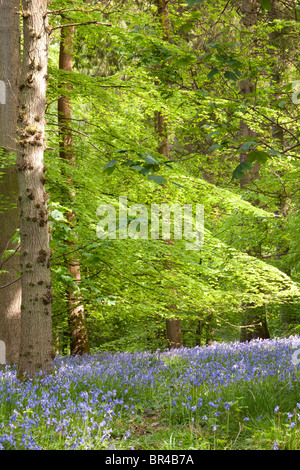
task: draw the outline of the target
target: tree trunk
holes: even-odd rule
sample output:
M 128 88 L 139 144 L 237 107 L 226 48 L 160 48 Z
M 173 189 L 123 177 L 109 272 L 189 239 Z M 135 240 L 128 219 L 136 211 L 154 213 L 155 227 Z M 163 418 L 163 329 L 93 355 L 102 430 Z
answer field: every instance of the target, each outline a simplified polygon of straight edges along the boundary
M 278 90 L 280 86 L 281 78 L 281 71 L 284 66 L 282 55 L 280 47 L 283 36 L 281 31 L 275 31 L 270 32 L 269 39 L 269 44 L 272 46 L 269 51 L 272 66 L 270 84 L 274 89 L 274 99 L 273 104 L 276 109 L 276 104 L 279 100 Z M 272 134 L 275 140 L 275 145 L 278 144 L 283 147 L 284 141 L 283 128 L 277 125 L 277 124 L 273 118 L 274 123 L 272 127 Z M 280 18 L 278 8 L 278 0 L 271 0 L 270 5 L 270 10 L 268 16 L 270 20 L 273 24 L 275 20 Z
M 167 307 L 169 311 L 174 317 L 168 318 L 166 320 L 166 324 L 167 340 L 169 349 L 178 348 L 183 347 L 182 333 L 181 328 L 180 319 L 176 317 L 178 314 L 178 309 L 176 303 L 177 293 L 174 288 L 170 287 L 171 294 L 175 301 L 175 302 Z M 164 261 L 164 269 L 167 270 L 172 271 L 172 260 L 169 258 Z M 165 240 L 165 243 L 173 247 L 174 241 L 172 240 Z
M 21 317 L 21 342 L 18 372 L 18 376 L 22 378 L 26 375 L 34 375 L 40 371 L 47 372 L 51 371 L 53 358 L 52 341 L 52 324 L 51 311 L 52 297 L 50 267 L 49 227 L 48 222 L 47 197 L 45 189 L 44 162 L 43 158 L 45 146 L 45 118 L 48 54 L 49 41 L 48 34 L 47 0 L 23 0 L 23 26 L 24 42 L 20 91 L 20 119 L 17 164 L 18 174 L 20 218 L 22 294 Z
M 168 345 L 169 349 L 181 348 L 183 346 L 182 335 L 181 331 L 180 320 L 176 319 L 166 319 L 166 326 Z
M 18 278 L 20 269 L 20 262 L 17 243 L 12 241 L 12 237 L 17 234 L 19 226 L 19 217 L 17 205 L 18 188 L 17 183 L 17 175 L 15 165 L 8 163 L 6 167 L 0 171 L 5 173 L 0 176 L 0 300 L 0 339 L 6 343 L 6 363 L 17 363 L 19 355 L 21 314 L 21 281 L 13 282 Z M 2 150 L 2 158 L 8 161 L 16 153 L 18 100 L 18 87 L 20 64 L 20 39 L 19 16 L 19 0 L 0 0 L 0 77 L 5 85 L 5 103 L 0 104 L 0 146 Z M 13 250 L 9 256 L 1 259 L 6 250 Z
M 196 346 L 201 346 L 202 342 L 202 332 L 203 322 L 201 318 L 197 319 L 196 334 Z
M 241 20 L 242 25 L 249 29 L 257 24 L 257 0 L 242 0 L 241 4 L 242 22 Z M 249 77 L 244 80 L 240 81 L 240 93 L 244 101 L 247 101 L 247 96 L 255 91 L 255 85 L 252 81 L 250 77 Z M 243 177 L 240 181 L 240 186 L 243 187 L 257 177 L 259 172 L 260 165 L 256 162 L 255 162 L 251 171 L 247 171 Z M 245 137 L 255 140 L 256 133 L 250 129 L 246 121 L 241 120 L 240 125 L 240 134 Z M 247 158 L 247 151 L 242 151 L 240 155 L 240 163 L 244 162 Z M 255 39 L 254 41 L 253 41 L 255 46 Z
M 168 159 L 170 159 L 170 146 L 168 128 L 168 122 L 166 117 L 160 110 L 157 114 L 157 132 L 159 140 L 158 148 L 158 152 L 165 156 Z M 179 348 L 183 346 L 182 335 L 180 323 L 180 319 L 176 318 L 166 318 L 166 327 L 168 346 L 170 349 L 175 348 Z M 154 0 L 157 8 L 157 14 L 163 33 L 163 38 L 166 42 L 170 40 L 170 29 L 168 5 L 168 0 Z M 176 304 L 173 304 L 168 307 L 169 311 L 173 313 L 177 311 Z M 165 269 L 171 270 L 172 268 L 170 259 L 165 262 Z M 173 245 L 173 240 L 166 240 L 166 244 Z M 174 290 L 174 296 L 176 300 L 177 293 Z
M 168 131 L 168 121 L 166 116 L 160 111 L 158 111 L 157 116 L 157 130 L 159 141 L 158 151 L 169 159 L 170 159 L 170 145 Z M 169 42 L 170 40 L 170 26 L 168 4 L 168 0 L 155 0 L 157 11 L 157 16 L 162 29 L 164 41 Z M 162 64 L 162 69 L 164 66 Z
M 267 324 L 265 306 L 247 306 L 243 318 L 243 326 L 241 329 L 240 338 L 240 342 L 244 342 L 259 338 L 264 339 L 269 339 L 270 337 Z
M 256 338 L 270 338 L 267 326 L 265 307 L 255 307 L 252 303 L 248 303 L 245 307 L 245 311 L 243 315 L 242 326 L 240 333 L 240 341 L 243 342 Z M 249 30 L 257 24 L 257 17 L 258 5 L 257 0 L 242 0 L 241 5 L 242 19 L 241 24 Z M 255 86 L 250 77 L 240 82 L 240 92 L 244 100 L 247 101 L 247 96 L 255 91 Z M 252 170 L 247 172 L 240 182 L 241 188 L 250 183 L 253 179 L 258 178 L 260 166 L 257 162 L 254 165 Z M 241 136 L 255 140 L 255 134 L 244 120 L 241 120 L 240 125 L 240 130 Z M 242 152 L 240 156 L 240 162 L 246 161 L 247 157 L 246 152 Z M 255 37 L 253 43 L 255 44 Z
M 73 354 L 81 354 L 90 352 L 84 308 L 80 300 L 80 295 L 76 295 L 73 289 L 69 289 L 68 295 L 69 303 L 70 353 Z M 60 157 L 71 165 L 74 165 L 74 153 L 72 131 L 71 132 L 72 114 L 70 98 L 62 93 L 58 101 L 59 142 L 60 153 Z M 69 72 L 73 71 L 73 55 L 74 27 L 65 27 L 61 29 L 61 36 L 59 60 L 59 69 Z M 74 255 L 71 259 L 67 260 L 67 266 L 77 285 L 81 282 L 80 262 Z M 70 225 L 73 228 L 76 222 L 76 213 L 73 211 L 68 213 L 67 217 Z M 67 205 L 71 204 L 76 195 L 74 189 L 69 190 Z M 68 243 L 71 252 L 75 251 L 75 243 L 72 241 Z M 72 188 L 73 184 L 71 178 L 68 178 L 69 187 Z M 66 85 L 67 90 L 71 89 L 71 85 Z M 66 19 L 62 16 L 63 21 Z

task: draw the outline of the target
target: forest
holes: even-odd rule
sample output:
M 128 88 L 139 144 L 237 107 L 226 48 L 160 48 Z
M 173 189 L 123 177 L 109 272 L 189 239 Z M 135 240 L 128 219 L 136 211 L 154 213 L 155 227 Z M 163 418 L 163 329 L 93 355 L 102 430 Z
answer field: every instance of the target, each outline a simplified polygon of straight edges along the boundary
M 295 0 L 1 0 L 0 11 L 0 449 L 203 450 L 300 449 L 300 202 L 299 198 L 300 100 L 300 67 L 299 58 L 300 4 Z

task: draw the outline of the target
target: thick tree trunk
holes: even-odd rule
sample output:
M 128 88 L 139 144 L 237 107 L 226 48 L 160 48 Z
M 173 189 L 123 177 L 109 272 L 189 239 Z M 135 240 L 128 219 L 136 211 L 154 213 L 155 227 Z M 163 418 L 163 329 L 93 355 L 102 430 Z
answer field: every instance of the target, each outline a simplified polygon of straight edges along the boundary
M 19 355 L 21 311 L 21 281 L 13 282 L 18 278 L 20 269 L 20 261 L 18 251 L 18 244 L 12 241 L 12 237 L 16 235 L 19 224 L 19 212 L 17 206 L 17 199 L 18 193 L 16 168 L 14 164 L 9 165 L 0 171 L 5 173 L 0 176 L 0 271 L 7 271 L 0 273 L 0 339 L 6 343 L 6 363 L 17 363 Z M 9 160 L 16 153 L 18 102 L 18 85 L 20 65 L 20 39 L 19 16 L 19 0 L 0 0 L 0 78 L 5 85 L 5 98 L 0 106 L 0 135 L 1 159 Z M 9 257 L 1 258 L 6 250 L 13 250 Z
M 52 326 L 51 309 L 52 297 L 50 267 L 50 257 L 48 216 L 43 157 L 45 146 L 45 117 L 48 55 L 48 31 L 47 0 L 23 0 L 23 29 L 24 39 L 23 58 L 21 74 L 20 101 L 19 149 L 17 161 L 19 192 L 20 220 L 22 293 L 21 320 L 21 343 L 18 376 L 33 375 L 40 371 L 49 372 L 52 366 L 53 353 L 52 346 Z
M 74 293 L 74 289 L 70 289 L 68 293 L 69 303 L 70 353 L 73 354 L 81 354 L 90 352 L 84 308 L 79 295 Z M 71 130 L 72 116 L 71 103 L 69 98 L 62 93 L 58 101 L 58 117 L 60 141 L 60 157 L 71 165 L 74 165 L 74 153 L 72 132 Z M 72 73 L 73 67 L 73 55 L 74 27 L 65 27 L 61 29 L 61 36 L 59 62 L 59 69 Z M 66 261 L 68 269 L 77 284 L 81 281 L 80 261 L 74 257 Z M 76 196 L 71 178 L 69 178 L 70 189 L 67 204 L 71 204 Z M 70 225 L 73 229 L 76 222 L 76 215 L 73 210 L 67 216 Z M 74 252 L 75 246 L 75 242 L 69 242 L 70 250 Z M 66 88 L 70 91 L 70 85 L 66 84 Z M 62 17 L 63 22 L 66 19 Z

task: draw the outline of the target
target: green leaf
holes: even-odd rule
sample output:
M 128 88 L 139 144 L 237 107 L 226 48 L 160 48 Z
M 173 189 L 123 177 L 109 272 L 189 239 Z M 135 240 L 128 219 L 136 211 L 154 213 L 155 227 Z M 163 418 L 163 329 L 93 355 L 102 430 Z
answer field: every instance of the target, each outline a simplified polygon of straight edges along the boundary
M 271 8 L 271 0 L 261 0 L 261 5 L 263 9 L 264 10 L 265 10 L 269 11 Z
M 150 154 L 146 152 L 145 155 L 145 163 L 149 165 L 159 165 L 159 162 Z
M 114 153 L 118 153 L 123 154 L 123 153 L 127 153 L 130 151 L 127 149 L 122 149 L 114 151 Z
M 215 75 L 219 73 L 219 72 L 218 68 L 215 68 L 213 69 L 208 73 L 207 78 L 210 79 Z
M 60 220 L 64 220 L 65 219 L 64 215 L 60 210 L 59 212 L 56 208 L 55 210 L 51 211 L 51 218 L 58 221 Z
M 230 80 L 237 81 L 238 79 L 237 75 L 231 71 L 225 71 L 224 73 L 224 77 Z
M 147 179 L 150 181 L 152 181 L 156 183 L 161 185 L 166 182 L 167 182 L 167 180 L 161 176 L 159 175 L 149 175 Z
M 282 155 L 279 151 L 272 148 L 272 150 L 271 148 L 268 152 L 269 155 L 275 155 L 273 156 L 281 157 Z
M 219 144 L 213 144 L 208 150 L 208 152 L 212 152 L 216 149 L 222 148 L 221 147 L 221 145 Z
M 258 162 L 264 164 L 267 162 L 270 157 L 270 155 L 266 152 L 258 150 L 254 150 L 250 152 L 249 152 L 247 156 L 249 162 L 253 163 L 254 162 Z
M 239 151 L 244 150 L 248 150 L 252 147 L 258 144 L 257 143 L 256 141 L 247 141 L 249 142 L 245 142 L 239 149 Z
M 205 1 L 203 0 L 186 0 L 186 4 L 187 3 L 189 7 L 193 7 L 194 5 L 198 3 L 199 4 L 201 4 Z
M 242 179 L 246 171 L 251 169 L 252 168 L 252 164 L 248 161 L 246 160 L 238 165 L 233 172 L 231 181 L 234 179 Z
M 106 164 L 104 168 L 103 167 L 103 172 L 109 175 L 114 171 L 115 167 L 115 166 L 119 160 L 118 159 L 114 159 L 112 160 Z
M 151 170 L 152 172 L 152 166 L 144 166 L 142 167 L 141 168 L 140 173 L 146 176 L 146 175 L 150 173 Z
M 171 181 L 171 183 L 181 188 L 186 189 L 187 189 L 187 187 L 179 184 L 180 183 L 177 183 L 173 181 Z
M 1 259 L 3 259 L 7 258 L 11 255 L 15 253 L 15 250 L 13 249 L 9 249 L 4 251 L 2 256 Z
M 132 165 L 131 164 L 130 169 L 140 172 L 141 172 L 142 168 L 142 166 L 137 164 L 136 165 Z
M 136 164 L 136 162 L 132 160 L 128 160 L 126 161 L 121 163 L 122 166 L 129 166 L 129 167 L 134 164 Z
M 208 53 L 206 53 L 200 56 L 199 55 L 199 59 L 201 60 L 201 63 L 205 63 L 206 62 L 211 58 L 213 54 L 210 52 Z

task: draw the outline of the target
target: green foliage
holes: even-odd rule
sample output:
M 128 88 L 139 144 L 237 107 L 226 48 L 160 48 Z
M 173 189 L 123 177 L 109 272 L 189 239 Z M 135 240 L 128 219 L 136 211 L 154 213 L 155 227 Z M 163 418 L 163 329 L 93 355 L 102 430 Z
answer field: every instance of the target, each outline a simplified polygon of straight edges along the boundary
M 294 312 L 299 298 L 300 260 L 298 185 L 299 173 L 297 107 L 291 101 L 291 83 L 297 78 L 295 38 L 299 31 L 299 25 L 285 6 L 280 20 L 266 22 L 270 1 L 262 1 L 258 24 L 250 31 L 241 33 L 239 12 L 234 5 L 228 9 L 228 2 L 181 1 L 169 3 L 170 41 L 165 41 L 153 4 L 149 2 L 126 2 L 120 10 L 117 3 L 106 8 L 90 8 L 82 1 L 62 3 L 56 0 L 51 5 L 52 10 L 67 9 L 69 21 L 88 23 L 75 28 L 74 72 L 68 73 L 57 69 L 59 30 L 53 30 L 50 56 L 47 119 L 48 147 L 54 149 L 46 152 L 47 186 L 50 196 L 50 210 L 54 299 L 54 329 L 63 345 L 68 333 L 67 288 L 72 288 L 83 303 L 93 349 L 153 349 L 166 346 L 165 325 L 176 290 L 177 311 L 180 315 L 185 341 L 193 346 L 197 340 L 197 320 L 205 325 L 200 340 L 205 343 L 205 331 L 212 327 L 217 337 L 237 338 L 246 302 L 266 308 L 270 329 L 279 335 L 284 332 L 281 316 L 282 308 Z M 97 208 L 100 204 L 111 204 L 119 215 L 119 196 L 126 196 L 129 204 L 145 204 L 149 214 L 152 203 L 203 204 L 205 213 L 204 245 L 201 251 L 186 250 L 186 240 L 175 240 L 173 246 L 151 239 L 144 240 L 96 238 Z M 71 165 L 59 159 L 58 146 L 56 101 L 63 91 L 72 103 L 72 127 L 75 163 Z M 171 162 L 158 152 L 159 140 L 156 123 L 159 111 L 166 117 L 171 148 Z M 71 242 L 80 261 L 82 279 L 79 285 L 66 270 L 65 261 L 72 258 Z M 245 97 L 239 91 L 244 79 L 255 83 L 254 91 Z M 273 79 L 276 62 L 273 49 L 280 59 L 280 81 L 276 86 Z M 241 123 L 244 119 L 252 134 L 248 136 L 241 134 Z M 72 210 L 76 215 L 76 225 L 72 227 L 67 216 Z M 51 26 L 59 26 L 59 14 L 51 14 Z M 241 189 L 239 180 L 247 175 L 250 183 Z M 276 44 L 270 44 L 271 33 L 281 34 Z M 76 197 L 69 200 L 70 180 Z M 172 270 L 165 269 L 166 256 L 172 263 Z M 258 165 L 260 170 L 254 178 L 253 170 Z M 108 23 L 112 26 L 103 26 L 91 22 Z M 246 154 L 246 160 L 241 162 L 240 153 Z M 296 322 L 291 322 L 291 333 L 296 327 Z M 282 130 L 284 139 L 275 136 Z

